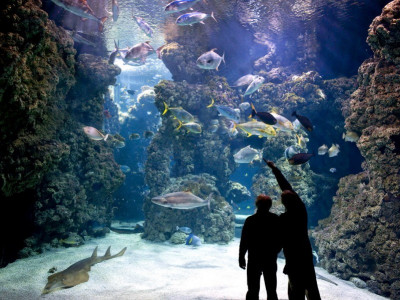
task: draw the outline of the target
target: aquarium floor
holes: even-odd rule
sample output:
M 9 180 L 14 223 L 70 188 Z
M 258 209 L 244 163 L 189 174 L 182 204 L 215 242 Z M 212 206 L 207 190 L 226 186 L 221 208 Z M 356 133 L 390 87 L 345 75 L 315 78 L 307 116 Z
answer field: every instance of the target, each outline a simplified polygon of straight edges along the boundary
M 0 299 L 125 299 L 155 300 L 175 299 L 244 299 L 246 291 L 246 272 L 238 267 L 238 251 L 239 239 L 235 239 L 228 245 L 209 245 L 205 244 L 198 248 L 182 245 L 172 245 L 165 243 L 153 243 L 142 240 L 138 234 L 129 235 L 110 233 L 107 237 L 92 240 L 78 248 L 60 248 L 32 257 L 19 260 L 0 270 Z M 115 254 L 124 247 L 128 247 L 124 256 L 103 262 L 92 267 L 89 281 L 69 289 L 65 289 L 41 296 L 41 291 L 47 282 L 48 270 L 55 266 L 59 272 L 79 260 L 89 257 L 96 246 L 98 246 L 98 254 L 103 255 L 109 245 L 111 245 L 111 254 Z M 339 284 L 335 286 L 325 281 L 318 280 L 322 299 L 359 300 L 385 299 L 367 291 L 355 287 L 352 283 L 338 279 L 318 267 L 316 272 Z M 278 266 L 278 293 L 279 299 L 287 299 L 286 289 L 287 283 L 287 278 L 282 272 L 284 261 L 280 259 Z M 266 299 L 265 288 L 261 288 L 260 299 Z

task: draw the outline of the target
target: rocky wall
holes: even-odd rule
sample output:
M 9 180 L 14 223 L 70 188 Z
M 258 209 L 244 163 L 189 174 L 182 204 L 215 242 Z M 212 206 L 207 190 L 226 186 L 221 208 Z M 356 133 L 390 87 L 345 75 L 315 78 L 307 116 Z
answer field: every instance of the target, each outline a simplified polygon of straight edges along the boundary
M 90 219 L 102 222 L 110 222 L 112 202 L 111 194 L 122 181 L 123 175 L 114 161 L 110 144 L 92 141 L 83 133 L 82 126 L 87 125 L 98 126 L 101 130 L 102 104 L 101 93 L 106 89 L 106 85 L 112 84 L 119 72 L 118 68 L 108 66 L 106 61 L 95 61 L 96 68 L 91 71 L 86 70 L 93 67 L 89 62 L 97 59 L 81 57 L 76 60 L 72 40 L 66 32 L 49 21 L 45 12 L 40 9 L 41 2 L 36 0 L 19 1 L 2 1 L 0 16 L 0 84 L 0 139 L 3 146 L 0 150 L 1 222 L 0 226 L 3 239 L 0 248 L 0 265 L 2 266 L 20 256 L 25 256 L 41 250 L 46 242 L 57 246 L 60 239 L 65 238 L 73 231 L 82 234 L 82 230 Z M 78 102 L 83 103 L 92 108 L 83 119 L 78 117 L 84 115 L 82 106 L 72 105 Z M 85 82 L 99 87 L 91 91 L 86 91 Z M 68 96 L 68 92 L 84 96 L 78 99 Z
M 362 135 L 356 145 L 365 159 L 363 164 L 364 172 L 341 179 L 330 217 L 322 222 L 313 235 L 319 250 L 322 266 L 344 278 L 357 277 L 365 281 L 368 288 L 377 293 L 395 299 L 400 298 L 400 254 L 399 234 L 400 230 L 400 112 L 400 50 L 400 0 L 390 2 L 372 23 L 369 30 L 368 42 L 374 52 L 374 58 L 365 61 L 359 69 L 358 83 L 359 87 L 351 96 L 349 113 L 346 119 L 346 128 Z

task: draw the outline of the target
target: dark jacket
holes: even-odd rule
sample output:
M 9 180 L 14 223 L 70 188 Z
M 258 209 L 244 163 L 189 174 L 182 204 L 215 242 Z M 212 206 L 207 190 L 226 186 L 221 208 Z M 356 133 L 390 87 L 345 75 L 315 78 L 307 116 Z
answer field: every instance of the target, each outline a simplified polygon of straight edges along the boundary
M 244 258 L 247 251 L 248 253 L 248 261 L 259 262 L 257 263 L 266 262 L 276 263 L 277 255 L 282 248 L 278 224 L 279 220 L 278 216 L 268 211 L 258 211 L 253 215 L 248 217 L 245 222 L 243 227 L 242 232 L 239 250 L 239 258 Z
M 295 193 L 295 194 L 286 207 L 286 212 L 279 216 L 283 238 L 283 250 L 286 261 L 286 265 L 284 271 L 287 274 L 294 272 L 306 272 L 306 269 L 313 268 L 313 263 L 312 248 L 308 237 L 307 220 L 307 213 L 305 205 L 299 196 L 294 191 L 290 184 L 282 174 L 278 168 L 273 168 L 272 170 L 282 191 L 289 190 Z

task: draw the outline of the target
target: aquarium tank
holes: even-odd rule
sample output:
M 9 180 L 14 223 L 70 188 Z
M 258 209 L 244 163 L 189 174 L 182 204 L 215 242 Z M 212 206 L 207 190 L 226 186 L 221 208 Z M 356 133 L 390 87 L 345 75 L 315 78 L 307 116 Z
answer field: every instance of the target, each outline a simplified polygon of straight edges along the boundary
M 260 193 L 272 197 L 271 212 L 280 215 L 286 211 L 281 199 L 282 191 L 266 162 L 273 161 L 305 204 L 317 278 L 322 299 L 400 299 L 400 0 L 2 0 L 0 7 L 0 141 L 0 238 L 0 299 L 38 299 L 42 293 L 50 299 L 244 299 L 247 288 L 246 273 L 238 267 L 239 244 L 244 221 L 256 212 L 255 199 Z M 287 300 L 287 276 L 281 272 L 286 258 L 280 252 L 278 260 L 278 297 Z

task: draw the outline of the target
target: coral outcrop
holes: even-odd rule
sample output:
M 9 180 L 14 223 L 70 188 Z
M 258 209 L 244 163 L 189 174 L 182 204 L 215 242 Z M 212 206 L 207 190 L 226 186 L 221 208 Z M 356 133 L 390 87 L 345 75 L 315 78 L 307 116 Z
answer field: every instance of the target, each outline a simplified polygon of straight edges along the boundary
M 363 165 L 365 172 L 341 179 L 330 217 L 326 220 L 322 221 L 314 236 L 319 249 L 322 265 L 332 272 L 336 273 L 344 278 L 357 277 L 365 281 L 368 287 L 375 292 L 397 300 L 400 296 L 400 262 L 399 258 L 400 248 L 399 236 L 400 226 L 400 104 L 399 74 L 400 62 L 399 46 L 400 42 L 400 1 L 396 0 L 388 4 L 370 26 L 368 41 L 374 53 L 374 58 L 365 61 L 359 69 L 358 83 L 359 87 L 352 95 L 345 128 L 361 135 L 357 145 L 365 159 Z
M 91 125 L 101 129 L 103 110 L 103 100 L 101 96 L 109 84 L 113 84 L 119 68 L 110 67 L 107 63 L 92 56 L 82 56 L 75 60 L 75 52 L 72 39 L 66 32 L 47 19 L 47 14 L 39 8 L 41 3 L 35 0 L 25 1 L 5 1 L 1 7 L 0 58 L 1 71 L 0 78 L 0 102 L 1 114 L 0 139 L 3 146 L 0 151 L 1 227 L 3 240 L 0 247 L 0 265 L 4 265 L 16 258 L 18 250 L 25 247 L 20 255 L 27 255 L 41 250 L 45 242 L 57 245 L 59 240 L 74 232 L 84 235 L 83 229 L 89 221 L 110 222 L 112 213 L 112 199 L 111 194 L 122 181 L 123 176 L 113 159 L 111 147 L 102 141 L 92 141 L 83 133 L 82 126 Z M 13 220 L 12 230 L 5 220 Z

